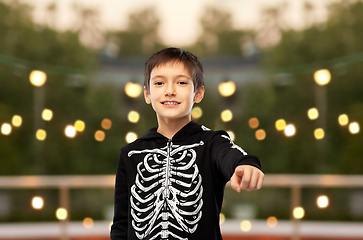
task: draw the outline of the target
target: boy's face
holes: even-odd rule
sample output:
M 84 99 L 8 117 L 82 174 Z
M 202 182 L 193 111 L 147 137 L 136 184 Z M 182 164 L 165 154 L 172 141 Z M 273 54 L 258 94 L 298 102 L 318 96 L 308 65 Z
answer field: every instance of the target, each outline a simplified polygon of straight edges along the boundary
M 157 115 L 158 119 L 162 118 L 166 122 L 169 120 L 177 120 L 189 122 L 191 119 L 191 112 L 194 102 L 198 103 L 203 99 L 204 93 L 204 86 L 195 92 L 194 89 L 194 84 L 189 72 L 185 67 L 183 63 L 168 63 L 168 64 L 157 67 L 153 69 L 150 75 L 150 90 L 148 91 L 144 87 L 145 102 L 152 105 L 152 106 Z

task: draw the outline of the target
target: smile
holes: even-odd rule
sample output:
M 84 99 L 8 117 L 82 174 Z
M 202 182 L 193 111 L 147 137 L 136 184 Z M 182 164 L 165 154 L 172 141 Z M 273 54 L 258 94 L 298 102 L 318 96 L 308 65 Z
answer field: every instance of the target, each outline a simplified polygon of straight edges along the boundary
M 180 103 L 181 102 L 171 101 L 166 101 L 164 102 L 160 102 L 164 105 L 179 105 Z

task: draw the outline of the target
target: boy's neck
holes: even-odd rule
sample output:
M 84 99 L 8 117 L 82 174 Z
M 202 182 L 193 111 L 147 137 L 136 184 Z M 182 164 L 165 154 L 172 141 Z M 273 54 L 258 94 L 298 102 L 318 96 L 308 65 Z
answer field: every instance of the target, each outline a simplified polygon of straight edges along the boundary
M 169 139 L 172 139 L 175 134 L 192 120 L 191 119 L 190 117 L 184 117 L 186 118 L 172 120 L 168 119 L 158 118 L 158 127 L 157 132 L 158 132 Z

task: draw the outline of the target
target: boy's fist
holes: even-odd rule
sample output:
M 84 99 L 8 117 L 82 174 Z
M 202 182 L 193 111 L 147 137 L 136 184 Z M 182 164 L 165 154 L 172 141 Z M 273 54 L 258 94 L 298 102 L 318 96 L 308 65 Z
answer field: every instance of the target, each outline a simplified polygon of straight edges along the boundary
M 235 191 L 240 192 L 243 190 L 251 191 L 252 190 L 259 190 L 262 186 L 264 178 L 264 175 L 262 171 L 255 167 L 248 165 L 241 165 L 236 167 L 235 171 L 230 180 L 231 186 Z

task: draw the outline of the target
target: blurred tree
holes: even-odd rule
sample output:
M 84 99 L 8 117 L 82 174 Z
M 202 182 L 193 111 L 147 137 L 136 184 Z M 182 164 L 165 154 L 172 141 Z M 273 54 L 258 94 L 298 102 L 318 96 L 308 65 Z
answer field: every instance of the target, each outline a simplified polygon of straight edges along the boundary
M 218 9 L 214 7 L 207 7 L 205 11 L 200 20 L 202 27 L 202 34 L 196 43 L 192 46 L 187 47 L 188 50 L 201 57 L 218 56 L 240 56 L 246 53 L 247 49 L 245 49 L 248 43 L 254 42 L 254 35 L 253 31 L 235 29 L 232 24 L 231 15 L 229 12 Z
M 154 53 L 163 48 L 165 48 L 158 36 L 157 32 L 159 24 L 159 20 L 153 8 L 146 8 L 138 12 L 135 12 L 129 15 L 127 30 L 123 31 L 118 31 L 110 32 L 106 33 L 106 42 L 108 46 L 112 46 L 115 52 L 114 56 L 124 57 L 125 56 L 149 56 Z
M 277 117 L 284 117 L 289 121 L 297 123 L 298 134 L 294 138 L 295 144 L 288 147 L 281 142 L 276 142 L 279 150 L 274 152 L 270 158 L 277 158 L 282 161 L 286 158 L 288 150 L 291 153 L 283 171 L 304 172 L 316 172 L 319 167 L 320 162 L 316 154 L 317 148 L 317 141 L 313 136 L 315 125 L 306 118 L 306 111 L 312 107 L 316 107 L 315 94 L 315 83 L 313 79 L 314 71 L 323 68 L 328 68 L 332 74 L 332 81 L 327 86 L 327 127 L 326 132 L 327 150 L 327 160 L 324 172 L 329 173 L 358 173 L 363 166 L 359 158 L 363 153 L 363 149 L 357 146 L 363 141 L 361 134 L 355 135 L 349 134 L 347 129 L 339 126 L 337 120 L 340 113 L 347 113 L 351 121 L 363 122 L 362 98 L 363 88 L 360 77 L 363 73 L 362 63 L 363 47 L 363 33 L 360 29 L 363 23 L 363 1 L 341 1 L 330 5 L 328 19 L 323 23 L 306 23 L 308 27 L 302 30 L 281 30 L 281 40 L 277 45 L 265 49 L 265 67 L 277 73 L 272 77 L 276 101 L 274 112 Z M 310 9 L 314 7 L 305 5 L 306 13 L 311 18 L 312 13 Z M 269 171 L 279 172 L 276 165 L 271 164 Z M 291 165 L 291 169 L 286 168 Z
M 31 17 L 31 9 L 27 4 L 22 4 L 17 1 L 12 1 L 8 4 L 0 1 L 0 31 L 2 35 L 0 39 L 0 109 L 0 123 L 9 122 L 14 114 L 22 115 L 23 123 L 19 129 L 14 128 L 12 134 L 8 136 L 0 135 L 0 153 L 1 165 L 0 174 L 35 174 L 35 160 L 33 156 L 35 136 L 34 137 L 33 87 L 29 81 L 29 72 L 35 69 L 41 69 L 47 73 L 46 92 L 44 107 L 52 109 L 55 116 L 52 122 L 43 124 L 48 134 L 46 141 L 42 142 L 43 146 L 44 161 L 42 165 L 43 173 L 54 173 L 46 166 L 53 164 L 55 159 L 72 150 L 61 143 L 59 138 L 53 138 L 53 133 L 61 132 L 67 123 L 73 123 L 84 111 L 85 107 L 82 98 L 87 92 L 87 82 L 89 78 L 86 71 L 97 66 L 95 54 L 81 44 L 77 33 L 69 31 L 60 33 L 48 27 L 34 24 Z M 72 162 L 73 158 L 65 158 L 61 161 Z M 66 167 L 57 171 L 64 171 L 69 169 Z M 48 11 L 54 11 L 55 6 Z

